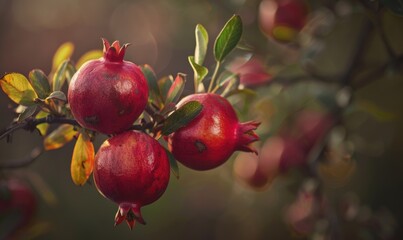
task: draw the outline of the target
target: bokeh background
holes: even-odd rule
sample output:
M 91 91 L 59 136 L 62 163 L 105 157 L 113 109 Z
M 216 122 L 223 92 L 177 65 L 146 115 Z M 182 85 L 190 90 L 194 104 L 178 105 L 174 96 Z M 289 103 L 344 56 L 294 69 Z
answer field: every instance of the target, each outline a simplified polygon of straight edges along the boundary
M 297 171 L 278 178 L 266 191 L 257 192 L 246 188 L 233 178 L 233 158 L 220 168 L 205 172 L 198 172 L 187 169 L 180 165 L 180 179 L 171 178 L 167 191 L 159 201 L 143 208 L 143 215 L 148 224 L 144 226 L 138 224 L 132 232 L 123 224 L 117 227 L 113 226 L 117 206 L 100 195 L 91 183 L 79 188 L 73 184 L 70 177 L 70 161 L 74 143 L 69 143 L 65 148 L 44 153 L 33 163 L 26 168 L 5 172 L 21 176 L 34 184 L 38 202 L 38 210 L 34 221 L 38 224 L 37 239 L 288 239 L 299 238 L 284 221 L 284 209 L 293 201 L 303 178 Z M 267 38 L 259 29 L 258 16 L 260 0 L 246 0 L 211 1 L 203 0 L 157 0 L 153 1 L 103 0 L 0 0 L 0 75 L 9 72 L 19 72 L 27 75 L 30 70 L 37 67 L 49 73 L 53 54 L 63 42 L 70 41 L 75 44 L 74 60 L 88 50 L 101 48 L 101 37 L 131 43 L 125 58 L 138 64 L 150 64 L 159 77 L 182 72 L 192 76 L 192 71 L 186 58 L 194 52 L 194 28 L 197 23 L 203 24 L 210 33 L 210 46 L 226 20 L 236 12 L 242 17 L 244 28 L 242 41 L 253 47 L 253 52 L 261 56 L 274 55 L 269 62 L 275 63 L 276 56 L 283 63 L 294 60 L 295 56 L 292 52 L 284 55 L 284 49 Z M 331 202 L 335 202 L 347 194 L 358 199 L 369 213 L 388 215 L 384 223 L 396 232 L 396 236 L 401 236 L 401 224 L 403 220 L 403 194 L 401 188 L 403 184 L 403 147 L 402 101 L 403 75 L 391 74 L 381 77 L 358 92 L 356 98 L 371 101 L 372 113 L 380 115 L 387 113 L 393 115 L 392 120 L 383 121 L 363 114 L 352 114 L 349 123 L 360 143 L 356 170 L 349 180 L 341 186 L 325 189 Z M 339 17 L 342 23 L 332 30 L 323 45 L 315 45 L 315 51 L 330 49 L 314 61 L 327 75 L 337 72 L 348 60 L 350 38 L 359 19 Z M 31 149 L 42 144 L 42 137 L 35 132 L 18 131 L 13 136 L 12 143 L 0 142 L 0 161 L 11 161 L 29 153 Z M 393 13 L 386 13 L 384 24 L 392 45 L 396 51 L 402 53 L 403 47 L 403 19 Z M 377 65 L 388 56 L 378 37 L 372 37 L 368 49 L 367 63 Z M 4 94 L 0 94 L 0 128 L 6 127 L 14 119 L 13 104 Z M 361 228 L 343 221 L 340 226 L 342 232 L 359 232 Z M 308 93 L 309 85 L 302 83 L 294 90 Z M 206 66 L 214 64 L 211 50 L 207 60 Z M 312 1 L 315 7 L 329 1 Z M 369 239 L 365 233 L 354 235 L 362 239 Z M 96 139 L 95 146 L 99 146 L 105 138 Z M 296 95 L 290 94 L 291 102 Z M 343 6 L 350 6 L 347 0 Z

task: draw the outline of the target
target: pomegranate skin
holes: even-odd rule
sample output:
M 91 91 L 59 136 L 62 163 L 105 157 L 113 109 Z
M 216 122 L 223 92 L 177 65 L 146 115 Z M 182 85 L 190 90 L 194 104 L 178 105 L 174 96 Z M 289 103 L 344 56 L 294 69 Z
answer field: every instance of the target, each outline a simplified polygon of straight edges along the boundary
M 256 152 L 256 150 L 247 145 L 258 140 L 258 136 L 252 131 L 258 127 L 259 123 L 253 122 L 240 123 L 232 106 L 226 99 L 216 94 L 208 93 L 202 93 L 200 94 L 192 94 L 182 99 L 178 104 L 179 107 L 190 101 L 198 101 L 203 105 L 203 109 L 196 118 L 192 120 L 189 124 L 181 128 L 169 136 L 168 141 L 170 150 L 176 159 L 184 165 L 195 170 L 207 170 L 215 168 L 227 161 L 234 151 L 239 150 L 247 152 Z
M 0 181 L 0 219 L 7 222 L 9 218 L 14 224 L 7 224 L 8 229 L 1 229 L 4 231 L 0 231 L 0 239 L 13 239 L 18 237 L 18 233 L 22 230 L 29 224 L 33 217 L 36 211 L 37 202 L 34 194 L 31 189 L 23 182 L 17 179 L 8 179 L 10 180 Z
M 115 218 L 115 225 L 119 224 L 125 219 L 132 229 L 136 220 L 142 224 L 146 224 L 141 215 L 140 208 L 153 202 L 160 198 L 165 191 L 168 185 L 170 174 L 170 170 L 169 161 L 165 149 L 154 139 L 147 134 L 135 131 L 126 131 L 107 140 L 102 144 L 95 157 L 95 161 L 93 175 L 95 184 L 99 192 L 105 197 L 118 204 L 119 208 Z
M 68 95 L 68 99 L 73 116 L 81 126 L 93 130 L 106 134 L 115 134 L 128 129 L 144 110 L 148 99 L 148 86 L 145 78 L 140 68 L 132 62 L 127 61 L 123 61 L 124 54 L 128 45 L 126 44 L 121 47 L 117 41 L 110 46 L 108 42 L 104 39 L 104 57 L 96 60 L 87 61 L 73 76 L 69 86 Z

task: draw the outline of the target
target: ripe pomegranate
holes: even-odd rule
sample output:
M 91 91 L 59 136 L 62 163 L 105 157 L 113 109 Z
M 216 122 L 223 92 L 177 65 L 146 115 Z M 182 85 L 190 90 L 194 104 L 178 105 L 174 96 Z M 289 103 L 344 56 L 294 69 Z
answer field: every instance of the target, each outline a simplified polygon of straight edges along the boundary
M 0 232 L 0 239 L 12 239 L 18 235 L 19 231 L 25 228 L 30 222 L 36 210 L 36 199 L 31 189 L 23 182 L 17 179 L 11 179 L 7 180 L 0 181 L 0 225 L 2 230 Z
M 129 226 L 132 229 L 136 220 L 141 223 L 145 224 L 140 211 L 141 207 L 149 204 L 159 199 L 167 187 L 169 181 L 170 169 L 168 158 L 164 148 L 154 139 L 147 134 L 135 131 L 128 131 L 117 135 L 107 140 L 102 144 L 95 157 L 94 171 L 93 172 L 94 181 L 98 190 L 102 195 L 118 204 L 119 207 L 115 217 L 115 225 L 119 224 L 125 219 Z
M 72 113 L 79 124 L 86 128 L 98 131 L 107 134 L 113 134 L 121 132 L 128 129 L 144 110 L 148 99 L 148 88 L 146 80 L 142 72 L 138 66 L 131 62 L 123 60 L 124 55 L 128 44 L 124 44 L 122 48 L 116 40 L 111 46 L 108 41 L 103 38 L 104 50 L 104 56 L 100 59 L 88 61 L 73 76 L 69 86 L 68 95 L 68 99 Z
M 260 3 L 259 12 L 259 17 L 261 30 L 266 34 L 271 37 L 279 41 L 284 42 L 290 42 L 294 40 L 298 32 L 305 26 L 307 19 L 308 11 L 307 6 L 303 0 L 264 0 Z
M 222 164 L 237 150 L 248 152 L 257 152 L 249 144 L 259 139 L 253 130 L 257 128 L 259 123 L 253 121 L 244 123 L 239 123 L 236 113 L 230 103 L 224 98 L 216 94 L 208 93 L 201 94 L 192 94 L 182 99 L 178 104 L 179 107 L 190 101 L 198 101 L 204 106 L 199 115 L 186 126 L 181 128 L 169 136 L 168 141 L 170 150 L 178 161 L 190 168 L 196 170 L 207 170 L 212 169 Z

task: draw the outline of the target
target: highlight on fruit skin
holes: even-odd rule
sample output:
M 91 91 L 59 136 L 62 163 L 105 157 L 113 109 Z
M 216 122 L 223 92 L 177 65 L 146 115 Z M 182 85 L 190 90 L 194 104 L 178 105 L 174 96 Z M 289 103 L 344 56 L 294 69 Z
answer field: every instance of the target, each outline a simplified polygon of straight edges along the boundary
M 190 101 L 198 101 L 204 106 L 203 109 L 196 118 L 192 120 L 189 124 L 168 136 L 168 142 L 169 148 L 176 159 L 187 167 L 196 170 L 207 170 L 215 168 L 225 163 L 234 151 L 252 152 L 257 153 L 256 149 L 250 145 L 259 139 L 255 132 L 260 123 L 252 121 L 243 123 L 240 123 L 234 110 L 230 103 L 224 98 L 219 95 L 210 93 L 191 94 L 184 98 L 178 103 L 178 107 Z
M 82 65 L 73 76 L 70 83 L 68 91 L 68 100 L 72 114 L 79 124 L 85 128 L 97 131 L 106 134 L 114 134 L 122 132 L 128 129 L 141 114 L 145 109 L 148 99 L 148 86 L 144 75 L 139 67 L 135 64 L 131 62 L 122 60 L 129 44 L 120 45 L 118 40 L 110 44 L 107 40 L 103 39 L 104 50 L 104 56 L 99 59 L 89 61 Z
M 160 198 L 168 186 L 170 174 L 170 167 L 166 151 L 156 140 L 145 133 L 134 131 L 128 131 L 111 137 L 102 144 L 95 157 L 93 176 L 96 188 L 105 197 L 119 205 L 115 218 L 115 226 L 126 220 L 126 222 L 132 230 L 136 222 L 146 224 L 141 214 L 141 207 L 152 203 Z

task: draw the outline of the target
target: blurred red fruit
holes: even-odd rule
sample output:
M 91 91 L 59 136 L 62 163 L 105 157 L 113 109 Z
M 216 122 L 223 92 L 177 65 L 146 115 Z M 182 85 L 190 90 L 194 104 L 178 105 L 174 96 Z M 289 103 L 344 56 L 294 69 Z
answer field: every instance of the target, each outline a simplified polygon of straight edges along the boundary
M 260 3 L 259 12 L 259 20 L 261 29 L 264 33 L 273 38 L 279 41 L 284 42 L 290 42 L 294 41 L 299 31 L 305 26 L 307 19 L 308 12 L 308 8 L 304 1 L 300 0 L 264 0 Z
M 233 62 L 230 68 L 231 71 L 239 75 L 240 79 L 240 83 L 244 85 L 249 87 L 252 86 L 256 86 L 260 85 L 265 84 L 271 80 L 272 78 L 271 74 L 268 73 L 264 64 L 262 60 L 256 57 L 255 58 L 251 58 L 251 59 L 244 63 Z
M 4 180 L 0 182 L 0 239 L 14 239 L 19 231 L 23 230 L 30 222 L 36 210 L 36 199 L 33 192 L 25 183 L 17 179 L 10 179 L 8 180 Z
M 305 110 L 298 113 L 295 119 L 293 128 L 297 131 L 297 135 L 296 139 L 301 145 L 304 150 L 308 152 L 320 141 L 324 139 L 322 138 L 327 134 L 330 129 L 335 123 L 335 119 L 330 114 L 316 111 Z
M 263 190 L 271 183 L 275 176 L 270 177 L 270 173 L 265 171 L 261 167 L 261 161 L 259 157 L 255 154 L 251 153 L 240 152 L 234 162 L 234 170 L 233 168 L 235 178 L 242 184 L 255 190 Z
M 325 205 L 322 197 L 313 191 L 302 190 L 298 194 L 297 198 L 295 200 L 288 208 L 285 214 L 285 220 L 296 233 L 300 235 L 307 235 L 313 232 L 317 221 L 324 215 Z

